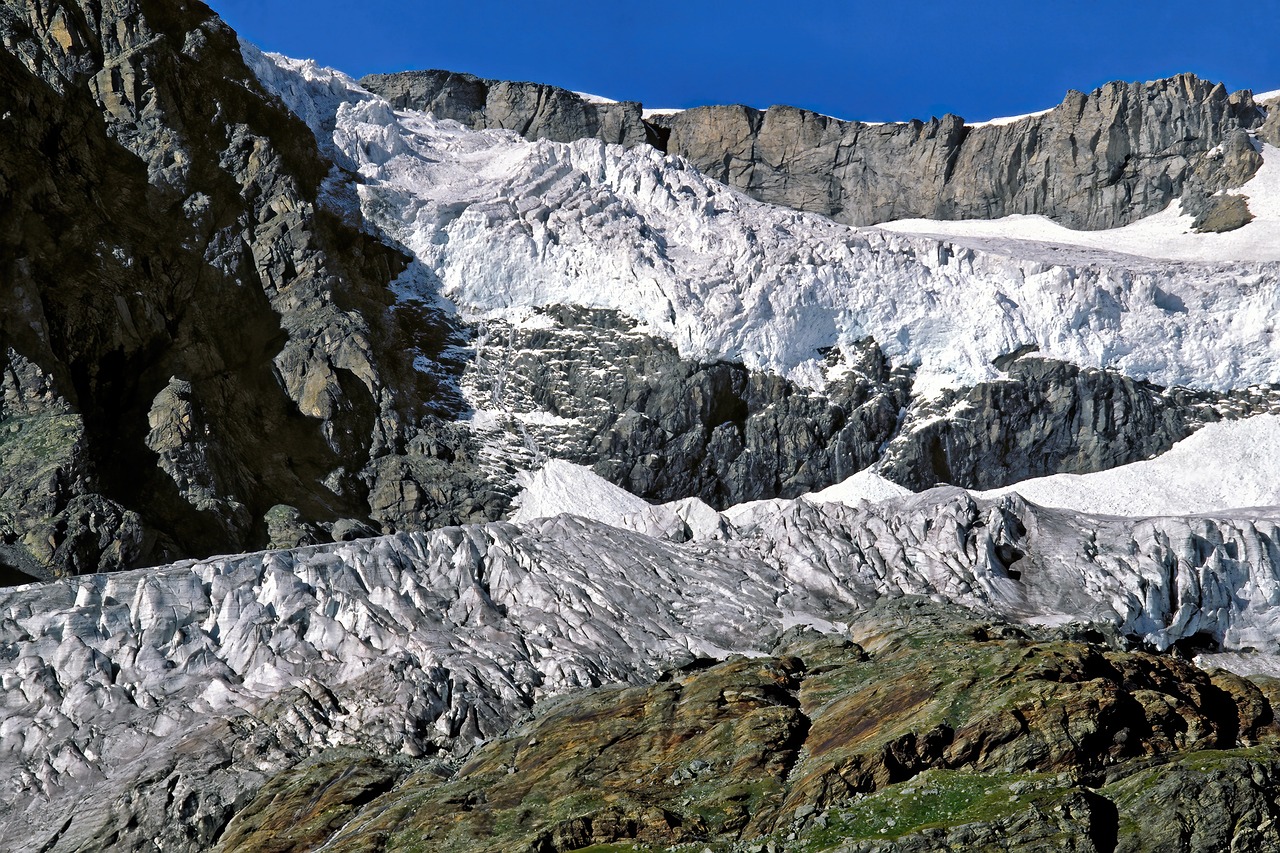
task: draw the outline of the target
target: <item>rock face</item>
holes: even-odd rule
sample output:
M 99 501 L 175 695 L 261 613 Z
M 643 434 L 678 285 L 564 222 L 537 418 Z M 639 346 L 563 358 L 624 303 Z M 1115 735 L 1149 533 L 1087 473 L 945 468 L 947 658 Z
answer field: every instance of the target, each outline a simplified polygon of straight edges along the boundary
M 475 129 L 497 128 L 514 130 L 530 140 L 547 139 L 563 142 L 591 138 L 628 147 L 657 142 L 655 131 L 642 118 L 641 105 L 637 102 L 605 103 L 556 87 L 542 84 L 488 80 L 471 75 L 438 70 L 367 76 L 360 81 L 362 86 L 384 97 L 395 107 L 433 113 L 438 118 L 455 120 Z
M 912 401 L 910 370 L 890 368 L 876 344 L 866 341 L 858 351 L 829 353 L 829 367 L 843 371 L 820 392 L 739 365 L 683 360 L 668 343 L 645 333 L 618 313 L 557 306 L 543 310 L 533 329 L 490 321 L 476 344 L 478 365 L 464 380 L 472 399 L 492 412 L 485 439 L 491 453 L 532 466 L 542 457 L 571 460 L 648 500 L 664 502 L 695 495 L 718 509 L 753 500 L 796 496 L 824 488 L 874 464 L 879 475 L 917 492 L 942 484 L 988 490 L 1049 474 L 1101 471 L 1159 455 L 1206 423 L 1280 411 L 1280 389 L 1255 389 L 1227 394 L 1156 386 L 1110 371 L 1083 368 L 1026 353 L 1002 363 L 1006 378 Z
M 1026 354 L 1006 365 L 1007 378 L 958 391 L 945 391 L 936 398 L 913 404 L 898 432 L 884 448 L 877 470 L 885 477 L 917 492 L 942 483 L 977 489 L 990 489 L 1054 473 L 1080 474 L 1106 470 L 1160 454 L 1207 422 L 1280 410 L 1280 389 L 1268 388 L 1221 394 L 1178 388 L 1164 389 L 1114 372 L 1083 368 Z
M 1121 226 L 1162 210 L 1178 197 L 1197 214 L 1215 191 L 1244 184 L 1262 164 L 1248 134 L 1269 119 L 1247 91 L 1229 95 L 1225 88 L 1187 74 L 1151 83 L 1111 83 L 1088 94 L 1072 91 L 1057 108 L 1016 121 L 971 125 L 955 115 L 891 125 L 843 121 L 792 107 L 775 106 L 763 111 L 741 106 L 709 106 L 641 119 L 638 103 L 607 107 L 630 120 L 609 122 L 578 96 L 550 87 L 479 80 L 465 75 L 435 71 L 369 76 L 360 84 L 400 106 L 427 111 L 476 127 L 504 127 L 533 139 L 597 138 L 632 146 L 644 141 L 688 159 L 697 169 L 758 199 L 832 217 L 847 224 L 866 225 L 902 218 L 987 219 L 1016 214 L 1041 214 L 1075 229 L 1100 229 Z
M 394 305 L 387 284 L 406 266 L 407 258 L 333 213 L 322 187 L 330 170 L 305 126 L 266 95 L 243 63 L 235 35 L 201 4 L 118 1 L 106 3 L 22 2 L 1 6 L 0 193 L 6 213 L 0 233 L 0 385 L 0 562 L 5 570 L 39 576 L 121 568 L 268 544 L 268 509 L 288 505 L 324 536 L 339 521 L 398 527 L 497 516 L 504 501 L 466 479 L 466 433 L 440 426 L 433 418 L 461 407 L 444 366 L 433 376 L 412 363 L 460 340 L 456 328 L 427 306 Z M 471 502 L 414 497 L 407 469 L 431 472 L 454 464 Z M 419 473 L 422 482 L 437 478 L 446 493 L 452 476 Z
M 1227 194 L 1216 196 L 1209 200 L 1204 210 L 1195 218 L 1193 226 L 1196 231 L 1203 233 L 1223 233 L 1235 230 L 1249 223 L 1254 218 L 1248 206 L 1247 199 L 1238 195 Z
M 540 313 L 539 328 L 521 329 L 499 322 L 487 323 L 483 342 L 477 341 L 477 361 L 486 367 L 466 379 L 473 399 L 506 416 L 496 420 L 495 445 L 513 459 L 528 445 L 534 452 L 591 466 L 605 478 L 646 499 L 664 502 L 692 496 L 719 508 L 755 499 L 796 496 L 828 486 L 874 463 L 898 426 L 900 412 L 909 402 L 910 370 L 891 368 L 875 343 L 865 342 L 860 351 L 830 354 L 834 363 L 845 358 L 855 366 L 818 393 L 777 376 L 749 370 L 739 364 L 682 359 L 671 344 L 637 329 L 635 323 L 616 313 L 557 306 Z
M 1280 98 L 1272 98 L 1261 105 L 1266 112 L 1266 118 L 1258 132 L 1259 137 L 1274 146 L 1280 147 Z

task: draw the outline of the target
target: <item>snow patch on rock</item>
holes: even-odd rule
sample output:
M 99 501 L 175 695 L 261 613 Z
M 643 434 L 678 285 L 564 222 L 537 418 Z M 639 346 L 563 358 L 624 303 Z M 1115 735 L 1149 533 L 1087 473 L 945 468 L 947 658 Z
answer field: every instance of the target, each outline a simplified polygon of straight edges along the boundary
M 1249 419 L 1208 424 L 1156 458 L 1086 475 L 1060 474 L 1028 480 L 1000 489 L 974 493 L 985 499 L 1016 493 L 1038 505 L 1064 508 L 1086 513 L 1137 517 L 1186 515 L 1231 512 L 1243 508 L 1280 506 L 1280 416 L 1262 415 Z
M 1175 202 L 1165 210 L 1121 228 L 1097 231 L 1076 231 L 1039 215 L 1015 215 L 994 220 L 947 221 L 915 219 L 885 223 L 877 227 L 889 231 L 964 240 L 964 244 L 979 249 L 1018 253 L 1018 242 L 1047 243 L 1175 261 L 1231 263 L 1241 261 L 1280 262 L 1280 149 L 1262 143 L 1263 165 L 1249 182 L 1229 193 L 1246 196 L 1253 221 L 1238 229 L 1223 233 L 1200 233 L 1192 231 L 1193 216 L 1182 213 L 1181 202 Z
M 843 481 L 820 491 L 804 496 L 806 500 L 818 503 L 837 502 L 852 506 L 856 506 L 863 501 L 872 503 L 908 495 L 910 491 L 882 477 L 872 469 L 867 469 L 851 476 Z

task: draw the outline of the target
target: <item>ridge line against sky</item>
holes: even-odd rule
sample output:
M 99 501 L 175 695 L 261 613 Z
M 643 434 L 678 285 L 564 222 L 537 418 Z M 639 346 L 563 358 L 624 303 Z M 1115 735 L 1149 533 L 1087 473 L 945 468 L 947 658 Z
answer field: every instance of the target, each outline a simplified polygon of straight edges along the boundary
M 749 0 L 734 3 L 656 0 L 643 4 L 473 2 L 448 6 L 401 0 L 209 0 L 211 7 L 258 47 L 330 65 L 351 75 L 439 68 L 499 79 L 536 81 L 664 109 L 739 102 L 762 108 L 781 102 L 846 119 L 890 122 L 955 113 L 971 121 L 1031 112 L 1057 105 L 1069 89 L 1089 91 L 1111 80 L 1153 80 L 1188 71 L 1235 89 L 1280 89 L 1280 0 L 1102 2 L 1093 0 L 1046 4 L 1004 0 L 894 4 L 824 0 L 789 4 Z

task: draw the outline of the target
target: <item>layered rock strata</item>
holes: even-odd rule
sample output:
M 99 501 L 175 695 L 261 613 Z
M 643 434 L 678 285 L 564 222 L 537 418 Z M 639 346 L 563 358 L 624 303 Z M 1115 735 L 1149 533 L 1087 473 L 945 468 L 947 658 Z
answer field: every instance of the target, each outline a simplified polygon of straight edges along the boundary
M 1180 197 L 1188 209 L 1199 215 L 1217 190 L 1243 185 L 1262 164 L 1252 135 L 1270 119 L 1247 91 L 1230 94 L 1224 87 L 1187 74 L 1148 83 L 1112 83 L 1086 94 L 1072 90 L 1059 107 L 1017 120 L 970 124 L 954 115 L 902 123 L 873 124 L 841 120 L 792 107 L 707 106 L 645 118 L 650 144 L 685 158 L 704 173 L 761 200 L 832 217 L 847 224 L 868 225 L 903 218 L 987 219 L 1016 214 L 1041 214 L 1072 228 L 1101 229 L 1122 226 L 1161 210 Z M 438 71 L 368 76 L 360 83 L 400 107 L 432 112 L 471 126 L 512 128 L 532 139 L 598 138 L 634 146 L 643 140 L 638 128 L 626 134 L 602 132 L 593 106 L 574 93 L 534 84 L 499 83 Z M 608 107 L 639 119 L 639 104 Z

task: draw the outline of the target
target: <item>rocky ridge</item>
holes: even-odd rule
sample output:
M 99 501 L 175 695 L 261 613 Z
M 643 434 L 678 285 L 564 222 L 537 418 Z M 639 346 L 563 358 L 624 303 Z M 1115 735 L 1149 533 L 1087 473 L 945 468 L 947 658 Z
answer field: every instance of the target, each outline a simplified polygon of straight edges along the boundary
M 1017 214 L 1041 214 L 1076 229 L 1116 228 L 1163 209 L 1178 198 L 1197 216 L 1218 204 L 1211 197 L 1220 189 L 1241 186 L 1261 164 L 1253 136 L 1267 124 L 1269 113 L 1247 91 L 1229 94 L 1222 85 L 1184 75 L 1148 83 L 1111 83 L 1088 94 L 1071 91 L 1061 105 L 1036 116 L 972 125 L 957 116 L 884 124 L 844 121 L 793 107 L 710 106 L 653 115 L 644 120 L 651 145 L 685 158 L 700 171 L 763 201 L 830 216 L 851 225 L 870 225 L 903 218 L 985 219 Z M 634 146 L 644 140 L 637 129 L 627 136 L 601 134 L 590 112 L 593 107 L 576 94 L 536 84 L 496 83 L 438 71 L 368 76 L 360 84 L 403 108 L 425 111 L 477 128 L 504 127 L 533 139 L 599 138 Z M 617 106 L 639 120 L 639 104 Z M 492 104 L 478 95 L 489 91 Z

